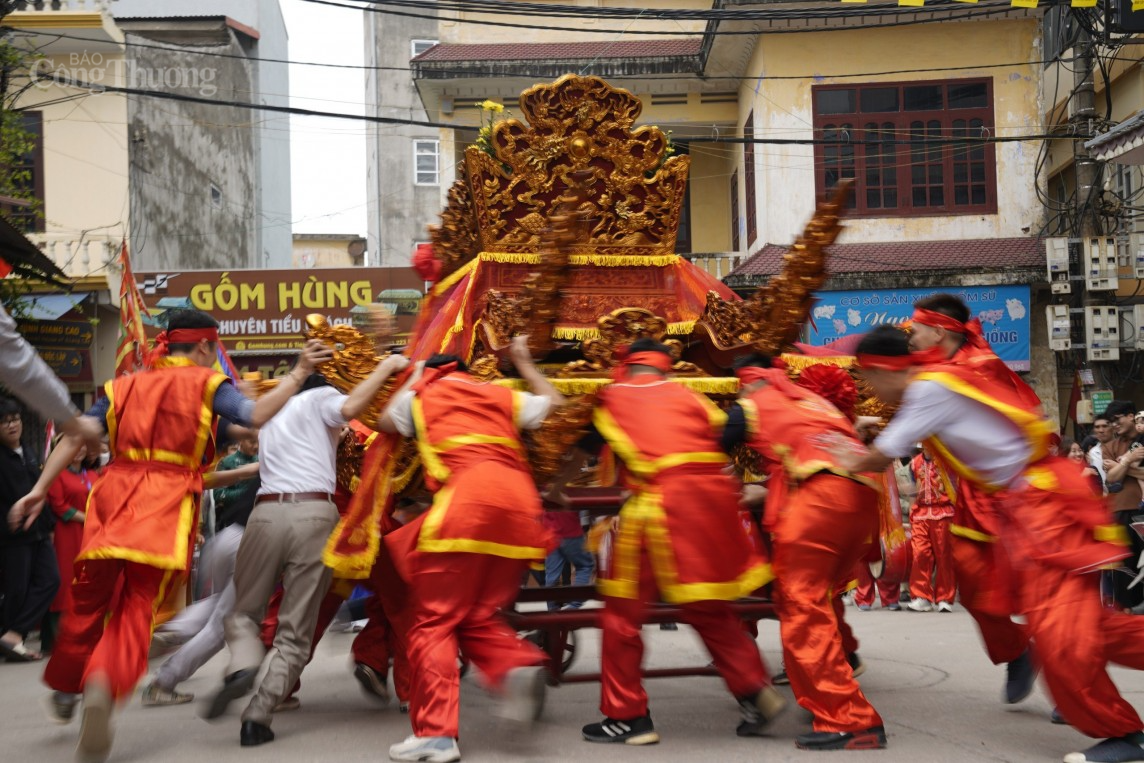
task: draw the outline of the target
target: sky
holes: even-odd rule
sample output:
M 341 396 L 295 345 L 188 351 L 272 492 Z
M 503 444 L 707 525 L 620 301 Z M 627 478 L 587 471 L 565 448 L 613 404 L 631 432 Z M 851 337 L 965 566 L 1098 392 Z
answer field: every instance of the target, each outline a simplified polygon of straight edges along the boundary
M 366 123 L 295 115 L 291 120 L 291 170 L 293 233 L 313 233 L 366 234 Z M 303 61 L 362 65 L 364 60 L 363 13 L 295 0 L 280 0 L 289 38 L 289 56 L 292 61 Z M 289 72 L 291 103 L 294 107 L 364 114 L 364 75 L 362 69 L 337 69 L 292 65 Z

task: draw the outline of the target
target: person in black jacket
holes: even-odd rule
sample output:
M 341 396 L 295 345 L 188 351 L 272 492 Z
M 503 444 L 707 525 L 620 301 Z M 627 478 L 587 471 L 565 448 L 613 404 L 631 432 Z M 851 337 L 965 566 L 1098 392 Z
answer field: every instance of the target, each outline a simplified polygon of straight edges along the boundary
M 23 425 L 20 406 L 12 399 L 0 399 L 0 511 L 5 519 L 0 528 L 0 567 L 3 571 L 4 603 L 0 618 L 3 634 L 0 638 L 0 654 L 12 661 L 33 661 L 41 659 L 41 655 L 25 645 L 27 636 L 44 618 L 60 585 L 60 577 L 51 535 L 53 520 L 52 512 L 43 512 L 29 528 L 12 530 L 7 521 L 7 515 L 13 504 L 29 492 L 39 476 L 40 463 L 31 448 L 22 446 Z

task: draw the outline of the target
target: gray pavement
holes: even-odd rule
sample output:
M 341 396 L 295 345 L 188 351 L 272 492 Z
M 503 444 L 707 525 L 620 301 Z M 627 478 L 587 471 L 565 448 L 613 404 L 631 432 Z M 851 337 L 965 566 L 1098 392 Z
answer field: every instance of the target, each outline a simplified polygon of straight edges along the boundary
M 1073 729 L 1049 724 L 1050 704 L 1041 688 L 1019 706 L 1005 706 L 999 701 L 1004 672 L 987 661 L 970 618 L 960 607 L 952 614 L 875 611 L 863 613 L 850 607 L 846 613 L 861 641 L 860 653 L 869 667 L 860 684 L 886 720 L 890 748 L 874 752 L 807 753 L 794 748 L 794 736 L 809 729 L 806 713 L 795 706 L 775 724 L 772 738 L 740 739 L 734 735 L 738 709 L 717 678 L 652 679 L 648 683 L 652 713 L 663 742 L 646 748 L 588 744 L 580 740 L 579 727 L 598 718 L 598 684 L 573 684 L 550 690 L 544 720 L 530 732 L 522 732 L 491 716 L 491 702 L 471 677 L 465 680 L 462 695 L 461 750 L 467 762 L 515 761 L 774 761 L 848 758 L 918 763 L 964 761 L 1051 761 L 1091 743 Z M 231 714 L 212 724 L 197 717 L 197 705 L 143 709 L 135 699 L 118 717 L 113 762 L 209 763 L 279 761 L 384 761 L 388 746 L 409 734 L 408 720 L 393 705 L 381 710 L 362 695 L 349 672 L 348 653 L 351 635 L 330 633 L 303 677 L 302 709 L 275 717 L 276 742 L 246 750 L 238 745 L 238 702 Z M 42 665 L 0 664 L 0 733 L 4 760 L 71 761 L 79 723 L 64 727 L 47 724 L 39 702 L 46 691 L 39 683 Z M 645 629 L 648 665 L 659 667 L 704 664 L 707 658 L 693 632 L 683 625 L 678 632 L 663 632 L 651 625 Z M 206 696 L 220 678 L 225 662 L 219 656 L 180 688 Z M 581 631 L 574 671 L 594 669 L 598 662 L 598 631 Z M 1144 675 L 1114 668 L 1114 678 L 1130 702 L 1144 708 Z M 778 626 L 763 622 L 759 641 L 772 670 L 778 668 Z

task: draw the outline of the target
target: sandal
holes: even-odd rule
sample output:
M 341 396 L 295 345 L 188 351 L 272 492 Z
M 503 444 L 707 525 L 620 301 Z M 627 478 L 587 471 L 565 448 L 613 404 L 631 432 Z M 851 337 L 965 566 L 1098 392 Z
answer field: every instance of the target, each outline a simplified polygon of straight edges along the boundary
M 4 654 L 9 662 L 32 662 L 42 660 L 43 656 L 38 652 L 28 649 L 23 642 L 17 643 L 15 645 L 0 641 L 0 653 Z

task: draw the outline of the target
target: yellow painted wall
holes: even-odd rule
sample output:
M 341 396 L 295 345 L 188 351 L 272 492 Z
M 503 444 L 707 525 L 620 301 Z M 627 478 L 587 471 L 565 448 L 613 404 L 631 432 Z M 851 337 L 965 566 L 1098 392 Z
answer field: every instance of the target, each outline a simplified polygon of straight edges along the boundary
M 665 22 L 652 19 L 604 19 L 548 18 L 536 16 L 447 12 L 439 11 L 440 42 L 461 43 L 480 43 L 513 41 L 540 42 L 608 41 L 616 36 L 591 30 L 655 31 L 667 29 L 692 32 L 702 34 L 706 22 L 696 21 Z M 712 6 L 711 0 L 649 0 L 639 3 L 628 0 L 547 0 L 548 4 L 581 6 L 588 10 L 602 7 L 648 9 L 660 8 L 683 9 L 706 9 Z M 457 19 L 479 21 L 495 21 L 534 25 L 542 29 L 520 29 L 491 26 L 478 23 L 463 23 Z M 543 28 L 546 24 L 585 31 L 555 31 Z M 639 35 L 636 39 L 645 39 L 651 35 Z
M 293 267 L 298 268 L 331 267 L 350 267 L 361 263 L 361 260 L 355 261 L 348 251 L 351 242 L 363 240 L 360 236 L 351 238 L 319 239 L 294 238 L 292 244 L 292 253 Z
M 995 120 L 998 136 L 1040 132 L 1041 111 L 1041 64 L 991 69 L 987 65 L 1040 60 L 1040 27 L 1036 20 L 1003 20 L 763 36 L 759 37 L 741 89 L 739 126 L 753 108 L 757 137 L 811 138 L 812 134 L 811 85 L 821 84 L 935 80 L 992 76 Z M 996 144 L 998 213 L 990 215 L 892 218 L 855 218 L 849 221 L 843 241 L 931 240 L 1022 236 L 1039 229 L 1044 213 L 1033 186 L 1038 142 Z M 766 242 L 785 243 L 795 238 L 815 206 L 813 146 L 759 145 L 757 151 L 759 237 L 749 251 L 757 250 Z M 928 69 L 926 73 L 877 75 L 841 78 L 828 75 L 887 71 L 904 69 Z M 799 75 L 807 78 L 785 80 L 757 78 Z M 969 65 L 980 68 L 944 69 Z
M 690 146 L 691 163 L 690 176 L 690 194 L 692 237 L 692 251 L 699 253 L 726 252 L 731 251 L 731 230 L 730 177 L 733 171 L 733 158 L 726 145 L 692 142 Z
M 82 231 L 89 231 L 96 236 L 109 235 L 119 238 L 127 232 L 129 212 L 128 197 L 128 158 L 127 101 L 122 94 L 102 93 L 43 107 L 44 150 L 46 234 L 63 237 L 72 234 L 78 239 Z M 102 54 L 98 64 L 89 61 L 74 64 L 67 53 L 39 63 L 45 70 L 72 72 L 77 79 L 113 85 L 123 85 L 124 65 L 122 55 Z M 22 108 L 37 109 L 37 104 L 75 95 L 77 90 L 52 84 L 43 88 L 34 86 L 23 94 L 17 105 Z

